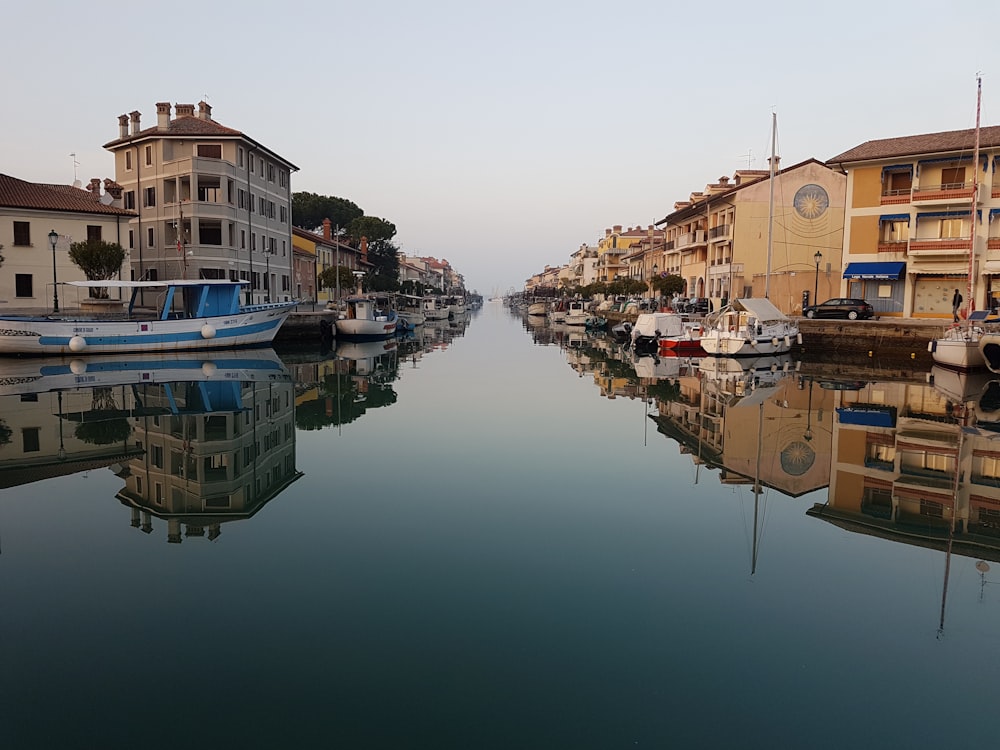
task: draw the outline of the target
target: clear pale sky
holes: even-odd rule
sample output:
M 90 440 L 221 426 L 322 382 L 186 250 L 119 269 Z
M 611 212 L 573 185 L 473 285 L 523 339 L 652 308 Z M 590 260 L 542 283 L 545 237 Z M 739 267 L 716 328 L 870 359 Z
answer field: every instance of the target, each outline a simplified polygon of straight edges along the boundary
M 0 171 L 28 181 L 70 183 L 76 178 L 113 177 L 113 159 L 100 146 L 118 136 L 117 115 L 140 110 L 144 128 L 155 124 L 155 102 L 211 103 L 214 120 L 242 131 L 299 166 L 292 188 L 343 197 L 398 226 L 397 242 L 406 252 L 446 258 L 482 294 L 515 287 L 546 265 L 562 265 L 582 243 L 595 243 L 609 226 L 649 225 L 671 211 L 674 202 L 741 167 L 766 168 L 772 110 L 778 114 L 778 150 L 785 166 L 813 157 L 824 160 L 866 140 L 974 127 L 976 71 L 983 72 L 983 125 L 998 125 L 991 102 L 1000 101 L 1000 4 L 996 0 L 789 2 L 550 1 L 398 0 L 128 3 L 59 1 L 15 4 L 6 9 L 5 59 L 7 65 L 0 97 Z

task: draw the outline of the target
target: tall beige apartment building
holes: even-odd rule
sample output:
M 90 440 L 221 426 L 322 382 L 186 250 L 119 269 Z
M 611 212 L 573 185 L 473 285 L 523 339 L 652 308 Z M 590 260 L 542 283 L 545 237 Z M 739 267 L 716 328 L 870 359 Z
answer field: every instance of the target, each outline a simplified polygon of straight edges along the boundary
M 203 101 L 196 105 L 158 102 L 156 124 L 142 129 L 140 111 L 119 116 L 119 137 L 103 146 L 114 154 L 116 181 L 123 189 L 123 207 L 137 213 L 129 222 L 125 245 L 129 252 L 132 279 L 204 278 L 248 281 L 246 296 L 251 303 L 292 300 L 291 174 L 297 167 L 267 147 L 239 131 L 214 121 L 209 104 Z

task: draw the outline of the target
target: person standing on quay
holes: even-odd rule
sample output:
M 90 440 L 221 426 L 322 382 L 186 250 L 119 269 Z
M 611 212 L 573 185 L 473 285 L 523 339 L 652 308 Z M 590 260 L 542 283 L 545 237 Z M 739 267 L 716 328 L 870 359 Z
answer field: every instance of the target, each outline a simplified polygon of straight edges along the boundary
M 960 322 L 958 311 L 963 301 L 963 297 L 958 289 L 956 287 L 952 300 L 953 322 Z

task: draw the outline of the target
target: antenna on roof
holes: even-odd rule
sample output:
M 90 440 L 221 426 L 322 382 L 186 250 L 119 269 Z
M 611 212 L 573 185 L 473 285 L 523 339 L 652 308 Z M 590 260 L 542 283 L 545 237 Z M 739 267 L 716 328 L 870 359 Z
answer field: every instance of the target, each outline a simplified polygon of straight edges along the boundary
M 747 169 L 752 169 L 753 159 L 752 148 L 745 154 L 738 157 L 742 159 L 745 158 L 747 159 Z
M 77 168 L 81 163 L 77 161 L 75 152 L 69 154 L 73 161 L 74 181 L 74 187 L 79 187 L 80 183 L 77 176 Z

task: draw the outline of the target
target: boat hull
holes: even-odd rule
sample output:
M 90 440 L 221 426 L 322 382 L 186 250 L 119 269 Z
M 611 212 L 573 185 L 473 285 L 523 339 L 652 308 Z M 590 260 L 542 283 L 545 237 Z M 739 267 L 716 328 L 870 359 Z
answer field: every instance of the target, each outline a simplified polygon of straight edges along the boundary
M 249 309 L 229 315 L 182 319 L 140 319 L 114 320 L 90 318 L 0 317 L 0 354 L 56 355 L 101 354 L 139 352 L 189 351 L 264 345 L 271 343 L 285 319 L 295 307 L 295 302 Z
M 987 367 L 987 362 L 981 349 L 980 342 L 981 336 L 973 332 L 960 332 L 933 340 L 929 343 L 928 348 L 935 363 L 950 368 L 963 370 L 982 369 Z
M 357 340 L 376 340 L 391 337 L 396 332 L 397 324 L 397 317 L 394 313 L 383 320 L 349 319 L 340 319 L 336 321 L 338 337 Z
M 786 354 L 791 351 L 792 347 L 797 341 L 797 334 L 788 334 L 781 336 L 759 337 L 751 337 L 745 338 L 717 331 L 709 331 L 699 339 L 698 343 L 707 354 L 712 355 L 732 357 Z

